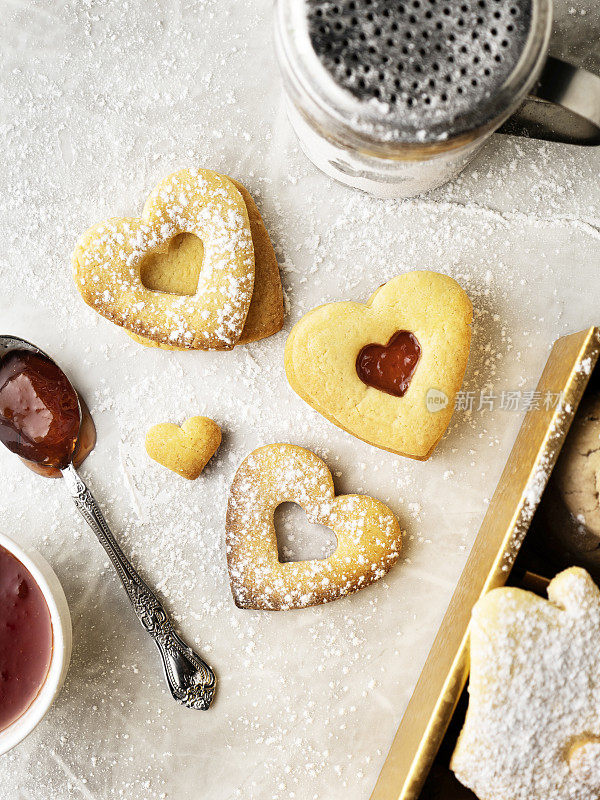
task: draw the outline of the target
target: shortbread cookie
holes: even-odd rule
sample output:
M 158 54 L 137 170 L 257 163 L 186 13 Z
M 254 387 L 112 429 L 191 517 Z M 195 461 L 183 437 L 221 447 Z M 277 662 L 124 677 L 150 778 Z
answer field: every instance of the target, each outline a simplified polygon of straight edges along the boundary
M 253 294 L 245 324 L 237 344 L 245 344 L 271 336 L 282 329 L 284 316 L 282 288 L 277 260 L 266 228 L 255 202 L 245 187 L 233 178 L 229 178 L 242 195 L 248 212 L 255 258 L 255 278 Z M 197 286 L 199 270 L 203 257 L 203 244 L 197 237 L 182 234 L 170 249 L 166 244 L 167 257 L 148 258 L 144 261 L 141 274 L 142 281 L 148 289 L 182 295 L 194 295 Z M 185 349 L 156 342 L 126 331 L 131 338 L 146 346 L 175 350 Z
M 180 427 L 170 423 L 157 424 L 150 428 L 146 436 L 146 449 L 149 456 L 163 466 L 177 473 L 188 480 L 195 480 L 201 473 L 208 462 L 217 450 L 221 442 L 221 431 L 217 423 L 207 417 L 197 416 L 189 419 Z
M 313 309 L 295 325 L 286 343 L 285 368 L 290 385 L 307 402 L 334 424 L 372 445 L 420 460 L 427 459 L 448 426 L 454 407 L 455 397 L 462 383 L 467 363 L 471 338 L 472 306 L 466 294 L 451 277 L 434 272 L 416 271 L 396 277 L 375 292 L 366 305 L 354 302 L 331 303 Z
M 584 397 L 572 424 L 539 509 L 536 534 L 545 548 L 554 552 L 562 564 L 575 563 L 588 569 L 596 579 L 600 576 L 600 394 L 592 393 Z
M 496 589 L 483 597 L 474 607 L 470 629 L 471 670 L 469 687 L 470 701 L 466 720 L 450 765 L 460 781 L 475 792 L 479 800 L 598 800 L 600 789 L 600 592 L 587 573 L 579 568 L 571 568 L 559 574 L 548 586 L 549 602 L 518 588 Z
M 254 252 L 247 209 L 241 193 L 229 179 L 209 170 L 182 170 L 161 181 L 147 200 L 141 218 L 111 219 L 93 226 L 80 238 L 72 258 L 75 282 L 85 301 L 106 318 L 134 333 L 164 344 L 190 349 L 231 349 L 239 340 L 247 317 L 254 286 Z M 190 297 L 148 289 L 142 284 L 141 273 L 144 260 L 161 251 L 183 233 L 192 234 L 203 242 L 203 263 L 195 293 Z
M 274 444 L 260 447 L 248 456 L 238 469 L 231 487 L 226 524 L 226 549 L 232 593 L 236 605 L 241 608 L 279 610 L 305 607 L 331 601 L 365 587 L 384 575 L 398 559 L 402 543 L 400 526 L 389 508 L 371 497 L 358 495 L 335 496 L 332 476 L 326 465 L 314 454 L 300 447 L 288 444 Z M 283 563 L 279 561 L 274 519 L 275 508 L 283 502 L 295 502 L 304 509 L 310 522 L 331 527 L 337 538 L 337 548 L 331 556 L 322 560 Z

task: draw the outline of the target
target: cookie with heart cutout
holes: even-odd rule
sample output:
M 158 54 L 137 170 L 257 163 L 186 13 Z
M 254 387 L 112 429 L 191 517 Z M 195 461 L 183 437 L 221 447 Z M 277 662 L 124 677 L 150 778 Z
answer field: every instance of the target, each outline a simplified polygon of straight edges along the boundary
M 271 444 L 258 448 L 247 457 L 236 472 L 230 491 L 226 522 L 226 549 L 231 588 L 235 603 L 239 608 L 274 610 L 297 609 L 332 601 L 363 588 L 384 576 L 398 559 L 402 544 L 402 533 L 398 521 L 388 507 L 371 497 L 360 495 L 335 495 L 332 475 L 323 461 L 306 449 L 290 444 Z M 280 563 L 274 521 L 275 509 L 283 502 L 295 502 L 305 510 L 309 522 L 329 527 L 337 537 L 337 549 L 326 559 Z
M 196 480 L 221 444 L 221 429 L 211 418 L 196 416 L 185 421 L 181 427 L 171 423 L 161 423 L 151 427 L 146 436 L 146 451 L 153 460 L 170 470 L 189 480 Z
M 290 385 L 305 401 L 340 428 L 377 447 L 419 460 L 428 459 L 448 425 L 454 409 L 455 397 L 462 383 L 468 359 L 471 338 L 472 306 L 463 289 L 450 276 L 428 271 L 415 271 L 398 276 L 379 288 L 366 303 L 340 302 L 319 306 L 306 314 L 292 329 L 285 346 L 285 370 Z
M 239 340 L 246 321 L 254 287 L 254 251 L 247 208 L 241 193 L 228 178 L 208 170 L 181 170 L 160 182 L 146 202 L 141 218 L 116 218 L 94 225 L 80 238 L 72 257 L 74 280 L 85 302 L 106 318 L 134 333 L 160 343 L 188 349 L 231 349 Z M 191 297 L 152 290 L 143 285 L 141 274 L 144 261 L 160 252 L 182 234 L 190 234 L 202 241 L 203 261 L 196 290 Z
M 248 212 L 255 259 L 255 277 L 253 294 L 245 323 L 237 345 L 242 345 L 274 335 L 282 328 L 284 319 L 283 294 L 278 264 L 270 238 L 258 208 L 247 189 L 235 179 L 229 178 L 242 195 Z M 203 259 L 203 244 L 197 237 L 189 234 L 183 234 L 165 245 L 162 251 L 144 260 L 141 271 L 143 285 L 152 290 L 191 296 L 196 290 L 199 274 Z M 186 348 L 162 344 L 127 331 L 129 336 L 144 346 L 172 350 L 185 350 Z
M 516 587 L 495 588 L 478 601 L 473 610 L 469 629 L 470 645 L 469 708 L 450 765 L 459 780 L 482 800 L 597 800 L 600 796 L 600 655 L 597 648 L 600 635 L 600 591 L 586 571 L 571 567 L 557 575 L 548 586 L 548 600 Z

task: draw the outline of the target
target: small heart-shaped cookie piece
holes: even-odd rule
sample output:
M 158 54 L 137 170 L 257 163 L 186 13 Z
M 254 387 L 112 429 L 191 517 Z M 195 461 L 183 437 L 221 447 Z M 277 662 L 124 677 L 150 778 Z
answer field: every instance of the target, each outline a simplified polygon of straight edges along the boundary
M 226 523 L 226 548 L 231 587 L 235 603 L 240 608 L 278 610 L 301 608 L 331 601 L 361 589 L 383 576 L 398 559 L 402 544 L 402 533 L 397 520 L 389 508 L 371 497 L 359 495 L 336 496 L 331 473 L 322 460 L 308 450 L 289 444 L 274 444 L 260 447 L 248 456 L 238 469 L 231 486 Z M 275 509 L 283 502 L 295 502 L 304 509 L 309 522 L 329 527 L 337 537 L 337 548 L 330 557 L 320 560 L 280 562 L 274 520 Z
M 221 443 L 221 431 L 219 427 L 214 421 L 207 417 L 197 416 L 189 419 L 180 427 L 170 423 L 161 423 L 150 428 L 146 436 L 146 449 L 149 456 L 163 466 L 177 473 L 188 480 L 196 480 Z
M 294 326 L 285 346 L 285 369 L 290 385 L 302 398 L 334 424 L 372 445 L 416 459 L 427 459 L 448 426 L 467 365 L 471 336 L 472 306 L 466 294 L 451 277 L 434 272 L 416 271 L 396 277 L 378 289 L 366 304 L 351 302 L 330 303 L 313 309 Z M 440 398 L 446 402 L 430 402 L 429 397 Z

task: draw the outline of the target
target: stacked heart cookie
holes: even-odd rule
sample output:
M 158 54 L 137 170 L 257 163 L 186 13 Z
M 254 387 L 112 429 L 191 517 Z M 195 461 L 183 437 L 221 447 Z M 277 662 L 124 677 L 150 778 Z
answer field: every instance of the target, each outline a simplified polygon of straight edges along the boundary
M 94 225 L 80 238 L 72 257 L 75 282 L 86 303 L 146 345 L 177 349 L 226 349 L 272 335 L 283 325 L 283 304 L 281 282 L 273 249 L 258 209 L 246 189 L 235 180 L 208 170 L 182 170 L 161 181 L 147 200 L 141 218 L 116 218 Z
M 455 396 L 461 386 L 468 359 L 471 338 L 472 306 L 466 294 L 451 277 L 434 272 L 416 271 L 399 276 L 379 288 L 365 305 L 353 302 L 330 303 L 313 309 L 296 324 L 287 341 L 285 351 L 285 368 L 290 385 L 301 397 L 333 423 L 356 436 L 378 447 L 420 460 L 428 458 L 447 427 L 454 409 Z

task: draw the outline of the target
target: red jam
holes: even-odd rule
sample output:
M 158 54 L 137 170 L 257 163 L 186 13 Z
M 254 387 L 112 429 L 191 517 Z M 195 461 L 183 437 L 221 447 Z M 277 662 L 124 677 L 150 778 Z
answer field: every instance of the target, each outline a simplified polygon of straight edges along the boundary
M 86 403 L 82 397 L 78 394 L 82 417 L 77 443 L 73 454 L 72 461 L 75 468 L 78 468 L 84 461 L 94 448 L 96 443 L 96 431 L 94 423 Z M 45 477 L 58 478 L 62 477 L 61 471 L 55 467 L 36 463 L 22 459 L 23 463 L 30 469 L 36 473 Z
M 407 390 L 421 355 L 421 347 L 413 333 L 405 330 L 399 330 L 391 337 L 386 345 L 374 344 L 367 345 L 360 350 L 356 362 L 356 372 L 361 381 L 367 385 L 389 394 L 399 397 L 403 397 Z
M 52 624 L 49 610 L 41 590 L 25 566 L 4 548 L 0 546 L 0 731 L 6 728 L 26 711 L 39 692 L 46 678 L 51 660 L 53 644 Z
M 10 450 L 25 459 L 47 467 L 64 468 L 70 463 L 77 441 L 80 425 L 80 411 L 77 394 L 60 368 L 45 356 L 26 350 L 17 350 L 8 351 L 0 362 L 0 441 Z

